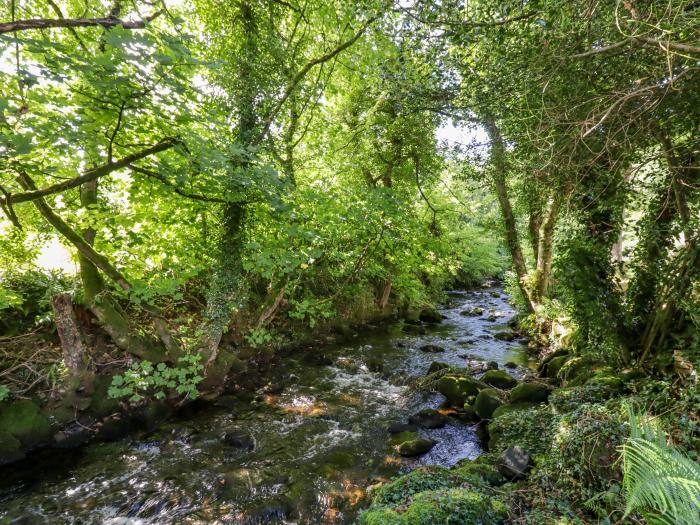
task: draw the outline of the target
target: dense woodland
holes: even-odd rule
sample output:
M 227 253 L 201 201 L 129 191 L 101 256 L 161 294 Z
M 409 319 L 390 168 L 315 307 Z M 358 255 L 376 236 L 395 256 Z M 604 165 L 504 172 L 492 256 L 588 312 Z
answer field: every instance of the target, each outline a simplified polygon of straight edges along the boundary
M 359 521 L 367 524 L 490 523 L 695 523 L 700 513 L 700 390 L 696 371 L 700 362 L 700 2 L 692 0 L 356 0 L 115 0 L 2 0 L 0 16 L 0 460 L 7 463 L 45 445 L 45 437 L 25 440 L 11 425 L 14 407 L 31 400 L 30 428 L 43 412 L 61 413 L 51 432 L 89 410 L 97 386 L 125 410 L 162 399 L 176 407 L 239 390 L 252 369 L 273 368 L 278 355 L 332 334 L 342 337 L 359 325 L 393 319 L 426 320 L 449 288 L 473 288 L 488 279 L 503 280 L 518 310 L 518 331 L 531 337 L 530 351 L 551 394 L 550 403 L 488 420 L 492 440 L 500 420 L 503 447 L 492 446 L 492 457 L 511 443 L 527 448 L 536 461 L 529 477 L 497 488 L 459 478 L 457 471 L 425 472 L 385 487 Z M 71 254 L 74 271 L 42 269 L 38 257 L 59 242 Z M 426 490 L 440 493 L 426 504 Z

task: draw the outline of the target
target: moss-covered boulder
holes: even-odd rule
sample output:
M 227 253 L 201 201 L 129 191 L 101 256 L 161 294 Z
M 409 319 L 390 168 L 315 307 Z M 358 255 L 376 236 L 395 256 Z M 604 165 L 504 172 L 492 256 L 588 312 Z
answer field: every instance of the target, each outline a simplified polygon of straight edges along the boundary
M 625 382 L 619 376 L 604 373 L 594 374 L 594 376 L 586 382 L 586 386 L 596 386 L 612 394 L 618 394 L 624 392 L 625 388 Z
M 569 357 L 569 351 L 564 349 L 559 349 L 547 355 L 539 364 L 537 370 L 541 377 L 546 377 L 548 365 L 553 359 L 564 356 Z
M 441 428 L 445 426 L 447 422 L 447 417 L 434 409 L 427 408 L 409 417 L 409 423 L 423 428 L 430 429 Z
M 423 308 L 420 312 L 418 317 L 420 321 L 430 324 L 437 324 L 443 322 L 443 315 L 434 308 Z
M 510 389 L 517 385 L 518 381 L 505 371 L 492 369 L 494 370 L 488 370 L 481 379 L 485 384 L 502 389 Z
M 512 404 L 506 404 L 502 405 L 495 409 L 492 415 L 493 419 L 497 418 L 503 415 L 526 410 L 535 406 L 536 406 L 536 403 L 528 402 L 521 402 Z
M 447 363 L 435 361 L 433 361 L 430 366 L 428 370 L 428 374 L 431 374 L 436 372 L 440 370 L 446 369 L 450 367 Z
M 411 500 L 409 505 L 398 510 L 386 508 L 371 508 L 360 516 L 359 523 L 363 525 L 423 525 L 443 523 L 452 523 L 464 525 L 497 525 L 503 523 L 507 514 L 507 510 L 504 504 L 499 501 L 479 492 L 457 488 L 429 491 L 416 494 Z
M 455 406 L 462 407 L 469 396 L 474 396 L 478 395 L 480 389 L 485 388 L 485 384 L 472 378 L 452 375 L 445 375 L 437 383 L 437 390 L 446 397 L 449 402 Z
M 102 418 L 120 411 L 120 400 L 109 397 L 108 390 L 111 385 L 113 377 L 110 375 L 103 375 L 101 376 L 96 376 L 93 383 L 93 390 L 91 396 L 91 401 L 89 407 L 89 412 L 97 418 Z
M 22 449 L 22 445 L 18 439 L 8 432 L 4 430 L 0 430 L 0 465 L 5 465 L 24 458 L 24 453 Z
M 474 409 L 478 416 L 484 419 L 490 419 L 492 416 L 495 410 L 503 404 L 498 393 L 495 389 L 486 388 L 481 390 L 477 396 L 474 405 Z
M 51 433 L 51 425 L 49 420 L 40 410 L 38 405 L 30 400 L 20 400 L 12 403 L 4 408 L 0 413 L 0 428 L 12 436 L 21 443 L 23 448 L 31 448 L 43 442 L 48 441 Z
M 400 445 L 405 442 L 414 440 L 419 437 L 417 430 L 408 430 L 392 434 L 389 440 L 389 445 L 394 448 Z
M 477 414 L 473 406 L 469 403 L 465 403 L 463 406 L 463 418 L 473 420 L 478 418 Z
M 430 465 L 428 466 L 420 467 L 383 485 L 377 489 L 373 496 L 373 505 L 386 506 L 398 505 L 406 501 L 416 494 L 425 491 L 451 488 L 460 486 L 468 480 L 456 471 L 443 467 Z
M 463 460 L 451 471 L 463 478 L 472 485 L 482 483 L 491 486 L 499 486 L 507 482 L 503 476 L 492 464 L 475 462 L 470 460 Z
M 510 403 L 513 404 L 523 402 L 541 403 L 547 400 L 550 390 L 547 385 L 540 383 L 521 383 L 512 389 L 510 396 Z
M 559 356 L 551 359 L 547 365 L 546 370 L 546 377 L 552 379 L 557 379 L 560 371 L 563 366 L 568 360 L 568 356 Z
M 412 457 L 422 455 L 428 452 L 435 446 L 436 442 L 427 438 L 417 438 L 407 441 L 405 441 L 397 446 L 396 450 L 401 456 Z
M 504 330 L 494 334 L 494 338 L 497 340 L 506 341 L 514 341 L 518 336 L 517 332 L 510 330 Z

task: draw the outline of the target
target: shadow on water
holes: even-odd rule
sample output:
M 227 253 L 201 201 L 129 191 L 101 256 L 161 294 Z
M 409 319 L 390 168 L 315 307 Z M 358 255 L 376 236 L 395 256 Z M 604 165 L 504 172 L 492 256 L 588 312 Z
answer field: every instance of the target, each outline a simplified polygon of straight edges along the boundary
M 0 522 L 15 524 L 97 524 L 120 525 L 185 523 L 192 524 L 340 524 L 352 522 L 366 501 L 366 487 L 425 464 L 452 465 L 463 458 L 476 458 L 481 452 L 474 425 L 451 418 L 445 428 L 419 431 L 438 443 L 430 452 L 416 459 L 402 458 L 393 451 L 386 428 L 392 421 L 403 421 L 420 409 L 440 406 L 443 396 L 418 392 L 408 386 L 416 378 L 425 374 L 433 360 L 463 367 L 468 359 L 528 364 L 521 343 L 502 341 L 492 337 L 515 315 L 500 288 L 450 293 L 448 303 L 441 311 L 445 321 L 420 335 L 408 335 L 400 324 L 383 326 L 358 335 L 352 342 L 322 348 L 322 357 L 298 355 L 283 358 L 268 384 L 250 404 L 229 397 L 185 420 L 169 422 L 152 435 L 109 443 L 95 443 L 77 452 L 47 451 L 0 479 Z M 425 344 L 439 345 L 445 351 L 435 354 L 419 350 Z M 485 309 L 481 315 L 462 315 L 474 306 Z

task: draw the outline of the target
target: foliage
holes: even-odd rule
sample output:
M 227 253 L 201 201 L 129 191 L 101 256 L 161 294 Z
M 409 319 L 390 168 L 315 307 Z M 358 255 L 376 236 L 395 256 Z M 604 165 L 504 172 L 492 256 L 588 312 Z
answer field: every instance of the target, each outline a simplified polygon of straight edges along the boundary
M 180 357 L 176 366 L 169 366 L 164 363 L 153 364 L 145 359 L 134 364 L 122 374 L 113 376 L 108 392 L 109 398 L 127 398 L 130 403 L 138 403 L 148 396 L 157 399 L 164 399 L 172 390 L 179 396 L 184 396 L 192 399 L 197 397 L 198 393 L 197 386 L 203 379 L 201 373 L 204 368 L 199 354 L 189 354 Z
M 700 465 L 667 443 L 666 435 L 630 410 L 630 435 L 621 448 L 624 474 L 623 487 L 627 502 L 626 515 L 636 512 L 641 512 L 649 523 L 687 525 L 697 523 L 697 519 L 700 514 Z

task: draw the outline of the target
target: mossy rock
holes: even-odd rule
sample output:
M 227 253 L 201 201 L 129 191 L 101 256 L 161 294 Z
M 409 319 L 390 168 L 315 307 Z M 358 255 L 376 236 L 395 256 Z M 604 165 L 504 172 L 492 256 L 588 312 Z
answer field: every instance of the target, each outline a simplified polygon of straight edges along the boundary
M 478 492 L 459 488 L 421 492 L 415 495 L 408 506 L 399 510 L 395 510 L 384 508 L 371 508 L 360 516 L 359 523 L 363 525 L 429 525 L 441 523 L 458 523 L 462 525 L 497 525 L 503 523 L 507 515 L 507 510 L 504 504 L 497 500 Z
M 397 451 L 401 456 L 412 457 L 422 455 L 430 451 L 435 446 L 436 442 L 430 439 L 424 438 L 418 438 L 407 441 L 405 441 L 396 447 Z
M 574 357 L 569 359 L 561 366 L 557 377 L 567 386 L 579 386 L 585 383 L 591 376 L 591 371 L 599 369 L 602 366 L 600 362 L 589 357 Z
M 518 338 L 517 332 L 510 330 L 504 330 L 494 334 L 494 339 L 504 341 L 509 341 L 507 342 L 513 341 Z
M 559 349 L 547 355 L 540 363 L 538 367 L 538 371 L 544 370 L 545 368 L 552 359 L 563 356 L 569 356 L 570 354 L 568 350 L 564 349 Z
M 390 437 L 389 444 L 392 448 L 398 446 L 407 441 L 416 440 L 419 436 L 416 431 L 405 431 L 399 432 L 394 434 Z
M 0 465 L 5 465 L 24 458 L 24 453 L 22 449 L 22 445 L 19 440 L 9 433 L 3 430 L 0 430 Z
M 110 398 L 108 394 L 108 390 L 112 383 L 113 375 L 102 375 L 95 377 L 93 384 L 93 390 L 91 396 L 91 401 L 89 407 L 89 412 L 97 418 L 102 418 L 120 411 L 120 402 L 118 399 Z
M 591 379 L 586 382 L 586 386 L 596 386 L 601 388 L 612 394 L 618 394 L 624 392 L 625 388 L 625 382 L 618 376 L 603 373 L 594 375 Z
M 514 403 L 502 405 L 495 409 L 492 415 L 492 419 L 495 419 L 502 415 L 525 410 L 536 406 L 536 403 L 530 402 L 517 402 L 519 403 Z
M 49 439 L 51 432 L 51 425 L 49 420 L 44 414 L 40 412 L 39 406 L 30 400 L 20 400 L 12 403 L 3 410 L 0 414 L 0 428 L 11 435 L 21 443 L 24 448 L 31 448 Z
M 495 370 L 488 370 L 481 379 L 481 381 L 491 386 L 502 389 L 510 389 L 517 385 L 518 381 L 505 371 L 493 369 Z
M 478 480 L 480 482 L 490 486 L 499 486 L 505 483 L 506 480 L 503 476 L 493 465 L 484 463 L 477 463 L 468 460 L 467 462 L 458 466 L 453 472 L 463 477 L 474 480 Z
M 565 363 L 569 360 L 569 356 L 559 356 L 551 359 L 547 365 L 546 370 L 546 377 L 552 379 L 557 379 L 560 371 Z
M 515 387 L 514 387 L 510 394 L 510 403 L 513 404 L 523 402 L 528 402 L 537 403 L 546 402 L 550 391 L 546 384 L 539 383 L 521 383 Z
M 437 383 L 437 391 L 444 395 L 451 404 L 459 407 L 463 406 L 469 396 L 474 396 L 478 395 L 480 389 L 486 387 L 485 384 L 472 378 L 468 377 L 455 376 L 451 375 L 446 375 L 439 379 Z
M 450 368 L 450 365 L 446 363 L 442 362 L 441 362 L 436 361 L 432 362 L 428 370 L 428 374 L 431 374 L 441 370 Z
M 420 321 L 431 324 L 438 324 L 442 322 L 443 318 L 436 308 L 431 307 L 427 308 L 423 308 L 420 312 L 418 318 Z
M 494 484 L 500 483 L 500 476 L 492 465 L 480 464 L 464 459 L 456 468 L 449 469 L 444 467 L 430 465 L 418 468 L 382 486 L 374 493 L 372 506 L 395 506 L 403 504 L 411 499 L 414 495 L 424 491 L 439 490 L 462 487 L 466 484 L 477 485 L 494 481 Z
M 488 389 L 482 389 L 477 396 L 474 405 L 474 409 L 478 416 L 484 419 L 490 419 L 492 416 L 495 410 L 503 404 L 498 393 L 495 389 L 486 388 Z
M 477 419 L 477 414 L 474 408 L 471 404 L 467 403 L 466 402 L 463 406 L 463 417 L 469 419 Z

